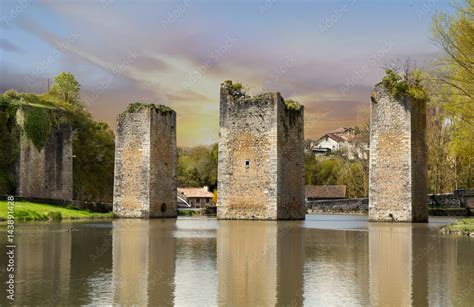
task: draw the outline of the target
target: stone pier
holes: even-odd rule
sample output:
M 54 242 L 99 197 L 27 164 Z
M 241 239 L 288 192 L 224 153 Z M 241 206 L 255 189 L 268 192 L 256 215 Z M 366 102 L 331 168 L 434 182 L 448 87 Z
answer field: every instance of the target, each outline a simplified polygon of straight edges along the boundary
M 426 102 L 411 99 L 407 94 L 402 94 L 396 99 L 382 83 L 374 88 L 371 99 L 370 147 L 369 196 L 369 220 L 384 222 L 428 222 L 427 175 L 427 151 L 425 141 L 426 119 Z
M 73 161 L 72 128 L 62 110 L 29 106 L 25 106 L 18 109 L 16 115 L 17 123 L 21 130 L 19 138 L 19 149 L 18 160 L 16 164 L 17 195 L 23 197 L 73 200 Z M 29 118 L 27 117 L 42 113 L 41 119 L 51 117 L 56 119 L 59 124 L 50 126 L 49 137 L 46 138 L 43 146 L 36 146 L 24 128 Z M 30 119 L 31 122 L 36 119 Z
M 305 215 L 304 192 L 304 132 L 303 107 L 292 101 L 285 101 L 279 93 L 267 93 L 252 97 L 247 96 L 242 92 L 240 84 L 233 84 L 230 80 L 221 85 L 220 96 L 219 164 L 218 169 L 218 198 L 217 213 L 219 219 L 258 219 L 267 220 L 290 219 L 304 219 Z
M 114 193 L 113 207 L 115 215 L 122 217 L 148 218 L 153 217 L 177 217 L 176 154 L 176 113 L 168 107 L 159 105 L 135 103 L 130 105 L 126 111 L 119 115 L 118 120 L 116 138 Z

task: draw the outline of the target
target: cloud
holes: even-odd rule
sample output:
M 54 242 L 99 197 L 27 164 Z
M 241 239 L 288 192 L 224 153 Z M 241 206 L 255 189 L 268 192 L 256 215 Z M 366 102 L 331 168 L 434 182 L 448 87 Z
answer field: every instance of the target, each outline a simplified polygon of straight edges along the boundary
M 23 51 L 22 49 L 13 43 L 6 39 L 2 38 L 1 40 L 0 38 L 0 49 L 7 52 L 18 53 L 22 53 Z
M 245 1 L 235 5 L 204 1 L 192 2 L 176 15 L 177 3 L 165 1 L 155 2 L 144 1 L 140 2 L 117 1 L 77 2 L 43 1 L 36 4 L 42 13 L 38 15 L 27 15 L 36 10 L 28 11 L 17 23 L 18 27 L 59 51 L 61 55 L 37 79 L 41 90 L 47 79 L 60 71 L 72 71 L 83 85 L 81 95 L 94 115 L 115 127 L 115 117 L 131 102 L 144 101 L 165 104 L 176 110 L 178 115 L 178 144 L 188 146 L 217 141 L 219 98 L 219 83 L 229 79 L 241 82 L 249 88 L 251 94 L 268 91 L 280 91 L 284 97 L 299 100 L 305 107 L 305 122 L 306 136 L 314 138 L 333 128 L 355 125 L 357 108 L 367 104 L 371 88 L 382 77 L 384 65 L 394 59 L 410 54 L 421 61 L 432 57 L 432 51 L 413 46 L 395 44 L 396 51 L 389 48 L 375 61 L 370 57 L 385 45 L 375 37 L 369 41 L 363 37 L 374 33 L 363 24 L 354 24 L 354 38 L 347 33 L 331 36 L 335 31 L 328 31 L 322 38 L 318 29 L 318 12 L 307 14 L 308 8 L 315 4 L 303 2 L 298 5 L 283 2 L 279 8 L 260 15 L 257 4 Z M 1 79 L 0 87 L 15 87 L 22 88 L 26 72 L 15 71 L 14 65 L 3 69 L 8 73 L 8 80 Z M 325 1 L 319 1 L 318 8 L 324 11 Z M 285 10 L 292 10 L 297 19 L 293 19 Z M 426 50 L 426 53 L 412 53 L 413 50 Z M 20 43 L 22 47 L 28 45 L 29 41 Z M 33 44 L 27 50 L 37 50 Z M 384 37 L 393 37 L 389 31 Z M 29 62 L 28 54 L 22 55 Z M 236 20 L 234 16 L 246 16 Z M 41 53 L 39 58 L 49 56 Z M 340 48 L 346 44 L 352 47 Z

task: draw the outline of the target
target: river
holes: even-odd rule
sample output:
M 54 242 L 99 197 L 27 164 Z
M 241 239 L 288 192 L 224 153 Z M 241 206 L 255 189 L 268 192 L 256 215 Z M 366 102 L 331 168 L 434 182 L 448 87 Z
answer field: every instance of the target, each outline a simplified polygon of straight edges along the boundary
M 99 305 L 116 304 L 200 306 L 357 306 L 361 305 L 386 306 L 430 305 L 441 306 L 474 306 L 474 238 L 439 235 L 437 229 L 452 220 L 448 218 L 430 218 L 430 224 L 392 224 L 368 223 L 366 216 L 332 215 L 308 215 L 306 221 L 220 221 L 210 218 L 187 218 L 142 220 L 128 219 L 101 221 L 16 224 L 15 303 L 31 305 Z M 2 281 L 7 280 L 5 269 L 7 259 L 4 252 L 0 258 Z M 2 245 L 6 245 L 6 230 L 2 227 L 0 238 Z M 6 303 L 6 286 L 4 282 L 0 303 Z

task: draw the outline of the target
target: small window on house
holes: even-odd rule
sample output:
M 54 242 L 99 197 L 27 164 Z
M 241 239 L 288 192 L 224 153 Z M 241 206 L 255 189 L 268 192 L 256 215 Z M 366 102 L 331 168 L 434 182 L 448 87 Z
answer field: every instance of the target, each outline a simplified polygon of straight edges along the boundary
M 248 160 L 246 160 L 245 163 L 245 167 L 248 169 L 250 165 L 250 161 Z
M 209 203 L 210 201 L 210 199 L 208 198 L 206 198 L 206 203 Z

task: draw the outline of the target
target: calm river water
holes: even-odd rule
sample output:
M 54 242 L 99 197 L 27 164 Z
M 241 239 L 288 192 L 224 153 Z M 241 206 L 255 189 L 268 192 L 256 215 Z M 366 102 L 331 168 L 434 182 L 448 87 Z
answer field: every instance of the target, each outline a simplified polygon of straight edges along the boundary
M 340 306 L 363 305 L 393 306 L 424 305 L 445 306 L 474 306 L 474 238 L 439 236 L 436 229 L 451 220 L 432 217 L 429 224 L 369 224 L 365 216 L 308 215 L 306 221 L 287 222 L 241 221 L 220 221 L 202 218 L 155 220 L 121 220 L 94 222 L 30 223 L 18 225 L 16 233 L 17 250 L 16 269 L 16 303 L 36 305 L 101 305 L 114 304 L 202 306 L 272 306 L 277 305 Z M 3 289 L 0 303 L 5 304 L 6 257 L 4 252 L 0 258 Z M 1 227 L 0 242 L 3 246 L 6 241 L 5 227 Z

